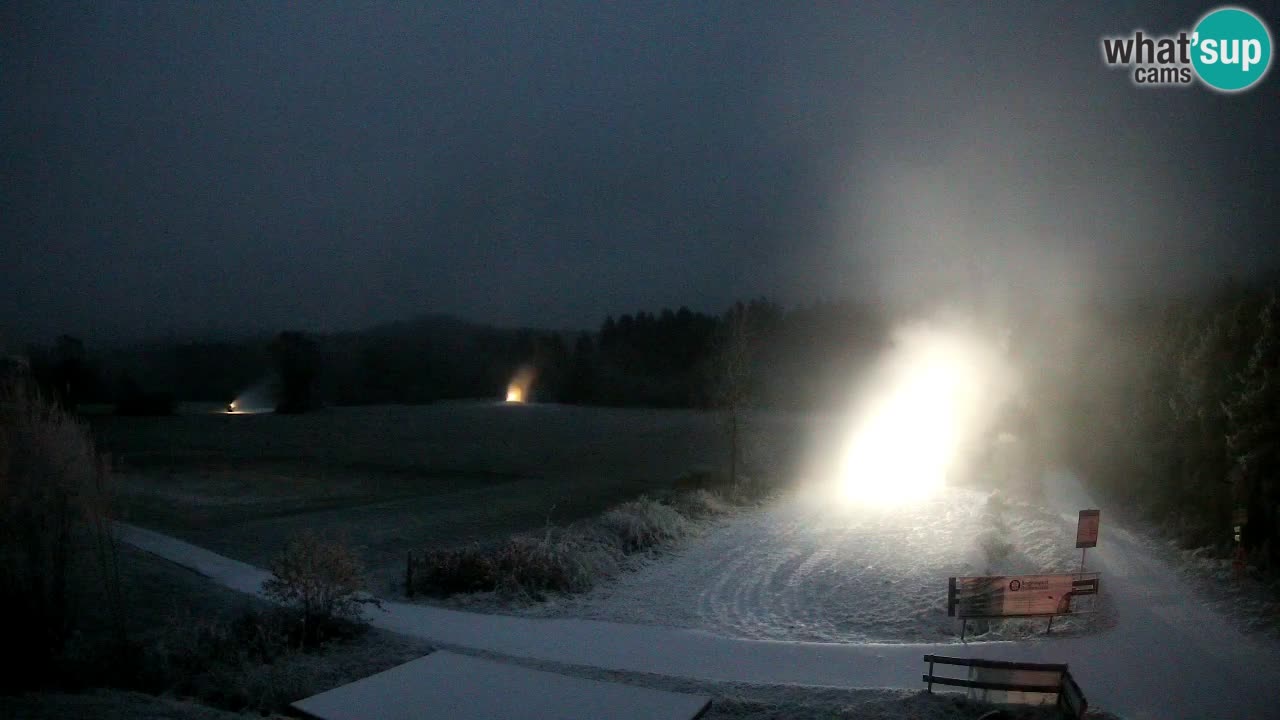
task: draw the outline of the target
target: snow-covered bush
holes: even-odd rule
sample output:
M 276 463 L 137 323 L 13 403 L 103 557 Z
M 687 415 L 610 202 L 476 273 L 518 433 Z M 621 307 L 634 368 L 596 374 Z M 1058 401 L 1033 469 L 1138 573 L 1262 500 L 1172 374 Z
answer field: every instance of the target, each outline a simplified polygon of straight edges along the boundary
M 539 537 L 515 536 L 497 543 L 428 550 L 409 557 L 406 583 L 408 592 L 438 596 L 491 591 L 510 597 L 544 598 L 550 592 L 572 593 L 587 591 L 595 581 L 618 573 L 626 556 L 658 548 L 694 533 L 699 525 L 691 518 L 727 512 L 727 506 L 705 490 L 686 503 L 698 511 L 687 515 L 674 506 L 645 497 L 616 506 L 601 515 L 564 528 L 549 528 Z
M 777 493 L 780 488 L 776 479 L 771 481 L 761 476 L 747 476 L 739 470 L 735 481 L 728 474 L 713 469 L 697 468 L 684 473 L 671 482 L 671 488 L 675 491 L 670 497 L 674 504 L 679 505 L 691 495 L 705 492 L 713 494 L 721 501 L 730 505 L 744 506 L 753 505 Z
M 593 557 L 592 549 L 574 543 L 571 538 L 553 539 L 549 537 L 541 539 L 514 537 L 498 546 L 498 551 L 495 555 L 495 590 L 505 595 L 541 598 L 548 592 L 580 592 L 590 588 L 595 570 L 599 568 L 598 558 Z
M 312 531 L 305 531 L 287 541 L 284 550 L 271 563 L 272 576 L 263 585 L 264 593 L 273 600 L 297 608 L 301 614 L 301 643 L 306 644 L 322 640 L 333 628 L 336 621 L 357 621 L 361 619 L 362 605 L 377 601 L 360 595 L 364 582 L 363 571 L 359 560 L 344 542 L 325 540 Z
M 590 556 L 593 550 L 564 537 L 553 538 L 550 533 L 544 538 L 518 536 L 493 544 L 474 544 L 456 548 L 432 549 L 410 560 L 412 591 L 437 596 L 476 592 L 497 592 L 507 596 L 524 596 L 541 599 L 547 592 L 577 592 L 589 588 L 598 565 Z
M 479 543 L 460 547 L 429 549 L 420 554 L 410 554 L 408 562 L 407 594 L 421 593 L 433 596 L 447 596 L 451 594 L 493 591 L 496 586 L 497 570 L 492 551 Z
M 609 537 L 615 539 L 624 553 L 633 553 L 647 550 L 688 535 L 694 530 L 690 521 L 674 508 L 642 496 L 637 500 L 624 503 L 610 510 L 591 522 L 604 530 Z
M 672 502 L 674 507 L 685 516 L 697 519 L 725 515 L 733 511 L 733 507 L 723 495 L 706 489 L 698 489 L 693 491 L 676 496 Z

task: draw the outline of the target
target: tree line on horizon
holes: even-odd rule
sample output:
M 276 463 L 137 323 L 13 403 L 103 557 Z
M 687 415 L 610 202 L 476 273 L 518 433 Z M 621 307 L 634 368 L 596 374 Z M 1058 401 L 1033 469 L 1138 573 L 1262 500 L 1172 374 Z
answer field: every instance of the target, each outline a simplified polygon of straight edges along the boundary
M 766 299 L 755 299 L 712 316 L 685 308 L 607 316 L 596 331 L 576 333 L 495 328 L 438 315 L 356 332 L 314 335 L 292 332 L 234 342 L 160 343 L 96 354 L 69 336 L 29 353 L 30 375 L 62 404 L 113 403 L 121 414 L 171 413 L 175 400 L 227 402 L 246 388 L 271 380 L 281 412 L 299 412 L 323 405 L 422 403 L 465 398 L 500 399 L 516 372 L 533 370 L 532 401 L 592 405 L 691 408 L 839 408 L 847 399 L 846 387 L 892 341 L 888 320 L 855 303 L 824 303 L 788 310 Z M 1043 461 L 1074 467 L 1120 511 L 1154 517 L 1187 544 L 1232 551 L 1234 521 L 1244 518 L 1239 546 L 1258 568 L 1280 569 L 1280 282 L 1230 286 L 1166 301 L 1101 303 L 1054 318 L 1022 316 L 1010 340 L 1011 359 L 1031 377 L 1024 414 L 1012 416 L 1013 430 L 1034 439 Z
M 278 412 L 301 412 L 327 405 L 420 404 L 447 400 L 501 398 L 516 372 L 532 371 L 531 400 L 585 405 L 702 408 L 716 405 L 722 393 L 721 364 L 731 350 L 752 360 L 736 382 L 750 385 L 753 402 L 772 407 L 809 407 L 822 404 L 829 395 L 824 386 L 849 376 L 887 342 L 887 330 L 872 312 L 851 303 L 824 303 L 788 310 L 766 298 L 736 303 L 719 316 L 682 308 L 608 315 L 595 331 L 573 332 L 496 328 L 436 314 L 353 332 L 314 334 L 293 331 L 236 341 L 155 343 L 94 352 L 78 339 L 63 335 L 50 346 L 30 346 L 27 356 L 30 374 L 47 393 L 72 410 L 81 404 L 111 405 L 118 414 L 151 415 L 172 413 L 179 402 L 229 402 L 249 387 L 265 384 L 272 388 Z

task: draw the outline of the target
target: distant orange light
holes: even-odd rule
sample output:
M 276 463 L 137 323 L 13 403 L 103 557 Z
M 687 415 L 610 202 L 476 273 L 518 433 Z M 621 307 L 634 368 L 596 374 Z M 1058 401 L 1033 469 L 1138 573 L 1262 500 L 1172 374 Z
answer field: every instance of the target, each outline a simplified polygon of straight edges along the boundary
M 528 402 L 530 398 L 531 388 L 536 376 L 536 371 L 528 365 L 518 368 L 508 384 L 506 394 L 506 402 L 520 404 Z

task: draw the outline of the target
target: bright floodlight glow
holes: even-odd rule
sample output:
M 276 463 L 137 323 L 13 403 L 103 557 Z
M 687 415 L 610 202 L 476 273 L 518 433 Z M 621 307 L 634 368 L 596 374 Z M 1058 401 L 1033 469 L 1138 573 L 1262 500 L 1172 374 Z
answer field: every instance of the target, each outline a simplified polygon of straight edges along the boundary
M 983 420 L 1000 398 L 994 393 L 999 376 L 994 357 L 973 340 L 932 330 L 915 330 L 900 334 L 897 347 L 886 358 L 876 377 L 870 397 L 861 404 L 846 444 L 839 469 L 838 490 L 844 500 L 862 505 L 891 506 L 922 500 L 942 487 L 966 443 L 981 434 Z
M 536 370 L 531 366 L 525 365 L 518 368 L 508 385 L 505 398 L 507 403 L 525 403 L 529 401 L 533 384 L 536 377 Z
M 220 411 L 229 414 L 243 414 L 247 415 L 270 412 L 275 407 L 275 383 L 273 378 L 267 378 L 239 392 Z

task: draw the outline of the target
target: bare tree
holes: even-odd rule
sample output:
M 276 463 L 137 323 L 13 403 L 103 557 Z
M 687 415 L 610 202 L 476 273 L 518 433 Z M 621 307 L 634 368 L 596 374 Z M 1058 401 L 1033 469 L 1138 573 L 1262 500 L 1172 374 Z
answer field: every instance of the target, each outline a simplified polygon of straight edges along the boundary
M 271 599 L 297 608 L 300 613 L 303 645 L 321 642 L 337 620 L 357 621 L 361 621 L 363 604 L 381 607 L 379 601 L 360 593 L 365 580 L 362 564 L 354 552 L 343 539 L 327 539 L 308 529 L 290 538 L 283 549 L 271 562 L 272 577 L 263 582 L 263 591 Z

